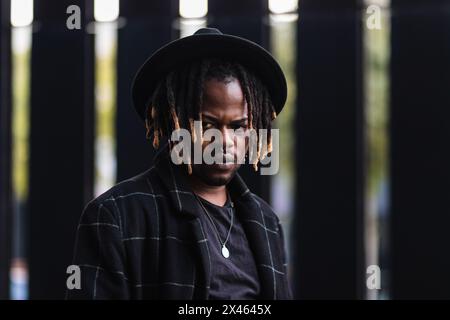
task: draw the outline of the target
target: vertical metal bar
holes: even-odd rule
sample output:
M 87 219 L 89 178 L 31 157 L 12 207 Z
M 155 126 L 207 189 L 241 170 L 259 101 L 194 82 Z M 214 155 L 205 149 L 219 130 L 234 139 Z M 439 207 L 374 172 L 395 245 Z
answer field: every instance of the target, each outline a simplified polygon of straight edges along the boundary
M 150 167 L 153 158 L 154 150 L 150 141 L 145 139 L 145 125 L 138 117 L 132 105 L 131 94 L 131 85 L 135 74 L 139 68 L 150 55 L 160 47 L 171 40 L 174 33 L 172 25 L 177 7 L 178 1 L 159 0 L 155 1 L 126 0 L 121 2 L 121 15 L 124 25 L 119 28 L 118 41 L 118 53 L 117 58 L 118 64 L 116 130 L 117 174 L 117 181 L 124 180 L 144 171 Z
M 361 141 L 362 127 L 358 123 L 362 120 L 360 74 L 361 35 L 358 4 L 357 0 L 339 1 L 326 0 L 320 1 L 306 1 L 300 1 L 299 10 L 297 64 L 298 83 L 297 132 L 296 138 L 297 184 L 296 214 L 293 227 L 296 231 L 292 238 L 294 246 L 294 291 L 297 298 L 308 299 L 312 298 L 325 299 L 359 299 L 361 247 L 358 243 L 361 237 L 362 194 L 359 190 L 363 180 L 361 167 L 358 163 L 361 159 L 362 146 Z
M 449 146 L 450 136 L 450 86 L 450 7 L 448 1 L 409 1 L 393 0 L 392 5 L 391 104 L 390 122 L 391 130 L 391 191 L 392 299 L 450 299 L 450 293 L 450 257 L 449 253 L 450 235 L 449 230 L 450 150 Z
M 86 148 L 84 147 L 86 125 L 92 124 L 91 120 L 86 122 L 85 97 L 86 93 L 85 82 L 87 76 L 86 69 L 86 61 L 92 61 L 92 52 L 86 52 L 86 14 L 85 0 L 64 0 L 56 2 L 48 0 L 35 1 L 35 18 L 38 29 L 33 35 L 31 91 L 30 168 L 29 211 L 28 210 L 29 234 L 30 299 L 64 299 L 67 266 L 71 264 L 77 224 L 84 205 L 85 195 L 85 187 L 92 185 L 92 180 L 86 181 L 85 161 Z M 67 17 L 66 10 L 69 5 L 77 5 L 82 10 L 81 30 L 69 30 L 66 26 Z

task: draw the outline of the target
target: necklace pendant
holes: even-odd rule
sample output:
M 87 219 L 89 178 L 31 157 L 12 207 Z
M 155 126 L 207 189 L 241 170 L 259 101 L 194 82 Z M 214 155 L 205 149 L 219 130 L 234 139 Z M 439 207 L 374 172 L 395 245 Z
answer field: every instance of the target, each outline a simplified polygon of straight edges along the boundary
M 225 245 L 223 245 L 222 250 L 222 254 L 224 257 L 228 259 L 230 255 L 229 251 Z

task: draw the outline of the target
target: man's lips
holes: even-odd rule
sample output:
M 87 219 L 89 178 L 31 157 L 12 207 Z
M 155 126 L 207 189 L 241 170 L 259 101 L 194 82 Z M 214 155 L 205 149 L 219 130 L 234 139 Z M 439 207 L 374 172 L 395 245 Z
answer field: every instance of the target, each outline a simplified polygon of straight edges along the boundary
M 226 163 L 220 164 L 216 163 L 209 166 L 213 167 L 215 169 L 222 171 L 227 171 L 234 167 L 234 163 Z

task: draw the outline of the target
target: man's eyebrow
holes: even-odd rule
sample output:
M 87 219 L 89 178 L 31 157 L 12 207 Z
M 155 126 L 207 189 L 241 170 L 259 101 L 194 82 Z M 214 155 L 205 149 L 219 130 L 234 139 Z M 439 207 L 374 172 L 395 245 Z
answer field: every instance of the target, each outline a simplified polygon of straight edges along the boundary
M 211 121 L 216 122 L 219 120 L 216 117 L 205 114 L 202 114 L 202 118 L 205 118 Z M 243 117 L 243 118 L 231 121 L 230 123 L 234 124 L 235 123 L 241 123 L 248 120 L 248 117 Z M 204 120 L 206 119 L 201 119 Z
M 208 115 L 206 114 L 202 114 L 202 119 L 203 121 L 205 117 L 206 118 L 215 122 L 218 121 L 216 120 L 218 119 L 213 116 Z
M 248 118 L 249 117 L 245 117 L 243 118 L 231 121 L 230 123 L 233 124 L 238 124 L 243 122 L 247 122 Z

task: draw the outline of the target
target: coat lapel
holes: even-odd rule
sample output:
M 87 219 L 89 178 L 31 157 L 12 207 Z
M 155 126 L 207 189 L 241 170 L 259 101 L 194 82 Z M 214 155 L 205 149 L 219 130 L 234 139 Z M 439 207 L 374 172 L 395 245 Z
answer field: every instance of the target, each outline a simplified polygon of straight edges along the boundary
M 164 148 L 155 156 L 155 166 L 158 174 L 169 194 L 169 197 L 180 218 L 185 220 L 188 224 L 196 243 L 195 252 L 200 268 L 196 271 L 194 282 L 196 286 L 194 293 L 194 299 L 204 300 L 208 298 L 209 294 L 211 271 L 211 264 L 209 248 L 209 244 L 206 239 L 206 235 L 200 220 L 202 209 L 196 198 L 190 189 L 188 185 L 186 173 L 184 166 L 172 164 L 168 150 Z
M 273 299 L 275 295 L 275 284 L 273 272 L 268 272 L 268 269 L 261 266 L 270 266 L 272 259 L 270 249 L 269 239 L 264 226 L 268 228 L 274 228 L 271 223 L 268 227 L 267 225 L 269 222 L 264 219 L 264 214 L 260 206 L 258 201 L 249 190 L 239 175 L 236 176 L 231 183 L 231 189 L 235 191 L 235 205 L 245 232 L 249 245 L 254 257 L 255 263 L 257 267 L 260 281 L 260 295 L 261 299 Z M 236 195 L 236 191 L 241 193 Z

